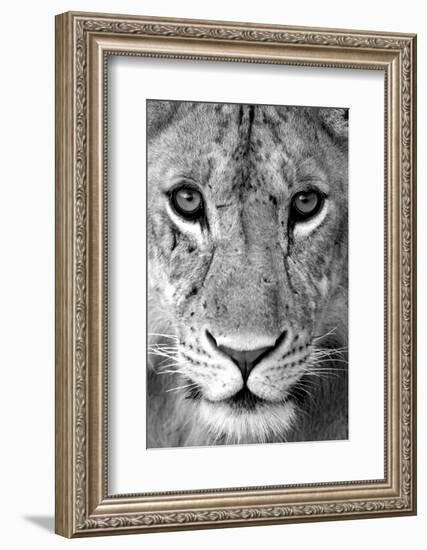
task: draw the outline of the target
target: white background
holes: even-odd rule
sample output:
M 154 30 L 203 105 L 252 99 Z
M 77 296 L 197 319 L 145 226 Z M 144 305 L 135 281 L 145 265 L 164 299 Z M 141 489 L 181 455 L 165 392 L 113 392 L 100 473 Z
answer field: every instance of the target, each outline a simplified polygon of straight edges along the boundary
M 228 63 L 203 63 L 192 61 L 116 57 L 109 61 L 109 205 L 109 315 L 110 321 L 109 344 L 109 493 L 114 494 L 206 488 L 276 485 L 295 483 L 382 479 L 384 474 L 384 399 L 384 301 L 383 221 L 384 217 L 384 73 L 379 71 L 361 71 Z M 146 378 L 145 313 L 146 305 L 145 196 L 145 98 L 168 99 L 172 93 L 174 99 L 343 107 L 350 107 L 349 164 L 349 237 L 350 265 L 349 346 L 350 352 L 349 441 L 341 441 L 266 445 L 201 447 L 188 449 L 146 449 L 145 436 Z M 268 464 L 268 468 L 253 466 Z
M 151 549 L 241 547 L 256 549 L 268 547 L 346 549 L 375 548 L 379 546 L 387 549 L 424 548 L 423 535 L 427 529 L 425 493 L 426 400 L 419 398 L 419 516 L 413 517 L 162 534 L 67 541 L 52 534 L 54 484 L 53 367 L 54 361 L 53 264 L 54 170 L 54 60 L 53 14 L 70 9 L 202 18 L 241 20 L 289 24 L 420 32 L 418 88 L 420 97 L 426 93 L 422 2 L 408 0 L 404 3 L 383 0 L 354 2 L 301 0 L 295 3 L 267 0 L 257 3 L 223 0 L 212 2 L 149 0 L 143 2 L 79 0 L 36 3 L 16 0 L 3 6 L 2 19 L 1 145 L 2 159 L 0 215 L 1 271 L 0 298 L 1 367 L 2 371 L 0 406 L 2 445 L 0 476 L 2 533 L 2 547 L 9 549 L 32 548 L 52 549 L 68 547 L 89 548 L 147 548 Z M 427 209 L 426 194 L 421 183 L 426 180 L 425 164 L 420 153 L 418 175 L 420 184 L 419 188 L 419 370 L 418 381 L 420 397 L 425 393 L 426 323 L 427 300 L 422 281 L 426 276 L 426 226 L 422 215 Z M 419 152 L 425 151 L 427 121 L 425 107 L 420 100 L 419 110 Z

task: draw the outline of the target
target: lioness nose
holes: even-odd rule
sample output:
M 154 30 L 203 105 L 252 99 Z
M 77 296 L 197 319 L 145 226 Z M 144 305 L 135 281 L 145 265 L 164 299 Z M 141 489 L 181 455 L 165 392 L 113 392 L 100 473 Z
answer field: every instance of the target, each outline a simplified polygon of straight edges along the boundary
M 219 344 L 212 334 L 208 331 L 205 332 L 212 345 L 220 351 L 226 354 L 239 368 L 242 374 L 243 380 L 246 382 L 253 368 L 270 352 L 277 348 L 287 337 L 287 331 L 285 331 L 276 339 L 272 341 L 273 345 L 252 349 L 244 349 L 237 350 L 227 345 Z
M 219 346 L 218 349 L 229 356 L 237 365 L 242 373 L 243 379 L 246 382 L 252 369 L 259 361 L 261 357 L 274 347 L 266 347 L 253 350 L 244 351 L 240 351 L 224 346 Z

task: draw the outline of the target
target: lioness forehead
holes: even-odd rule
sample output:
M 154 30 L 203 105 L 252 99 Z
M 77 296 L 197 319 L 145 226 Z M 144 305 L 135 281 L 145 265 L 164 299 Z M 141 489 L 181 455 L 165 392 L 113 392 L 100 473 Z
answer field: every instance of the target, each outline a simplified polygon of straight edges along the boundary
M 347 187 L 343 183 L 346 165 L 341 160 L 346 141 L 339 123 L 342 110 L 304 107 L 205 103 L 182 102 L 177 103 L 150 101 L 148 105 L 149 137 L 156 142 L 155 153 L 148 157 L 149 163 L 161 161 L 161 166 L 169 165 L 172 171 L 170 178 L 184 177 L 192 179 L 202 186 L 207 186 L 214 192 L 234 192 L 238 186 L 247 189 L 258 189 L 273 193 L 292 192 L 297 185 L 311 183 L 345 192 Z

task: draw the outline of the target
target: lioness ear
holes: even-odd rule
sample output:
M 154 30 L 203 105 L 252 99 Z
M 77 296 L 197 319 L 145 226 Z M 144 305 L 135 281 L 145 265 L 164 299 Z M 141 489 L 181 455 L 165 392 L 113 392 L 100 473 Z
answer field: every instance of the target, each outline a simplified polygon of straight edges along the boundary
M 153 139 L 155 137 L 171 123 L 180 106 L 180 102 L 174 101 L 147 100 L 147 136 L 149 140 Z
M 348 117 L 349 109 L 339 108 L 321 108 L 319 111 L 319 115 L 325 128 L 328 132 L 331 135 L 340 141 L 348 140 Z

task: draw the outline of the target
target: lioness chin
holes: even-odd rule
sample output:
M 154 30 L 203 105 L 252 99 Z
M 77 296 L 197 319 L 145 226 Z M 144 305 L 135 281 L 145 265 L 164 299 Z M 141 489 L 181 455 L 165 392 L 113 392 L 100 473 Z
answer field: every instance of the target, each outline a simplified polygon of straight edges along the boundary
M 147 112 L 148 142 L 148 298 L 149 366 L 147 380 L 148 447 L 344 439 L 348 437 L 347 372 L 347 185 L 347 111 L 342 109 L 157 101 L 149 101 Z

